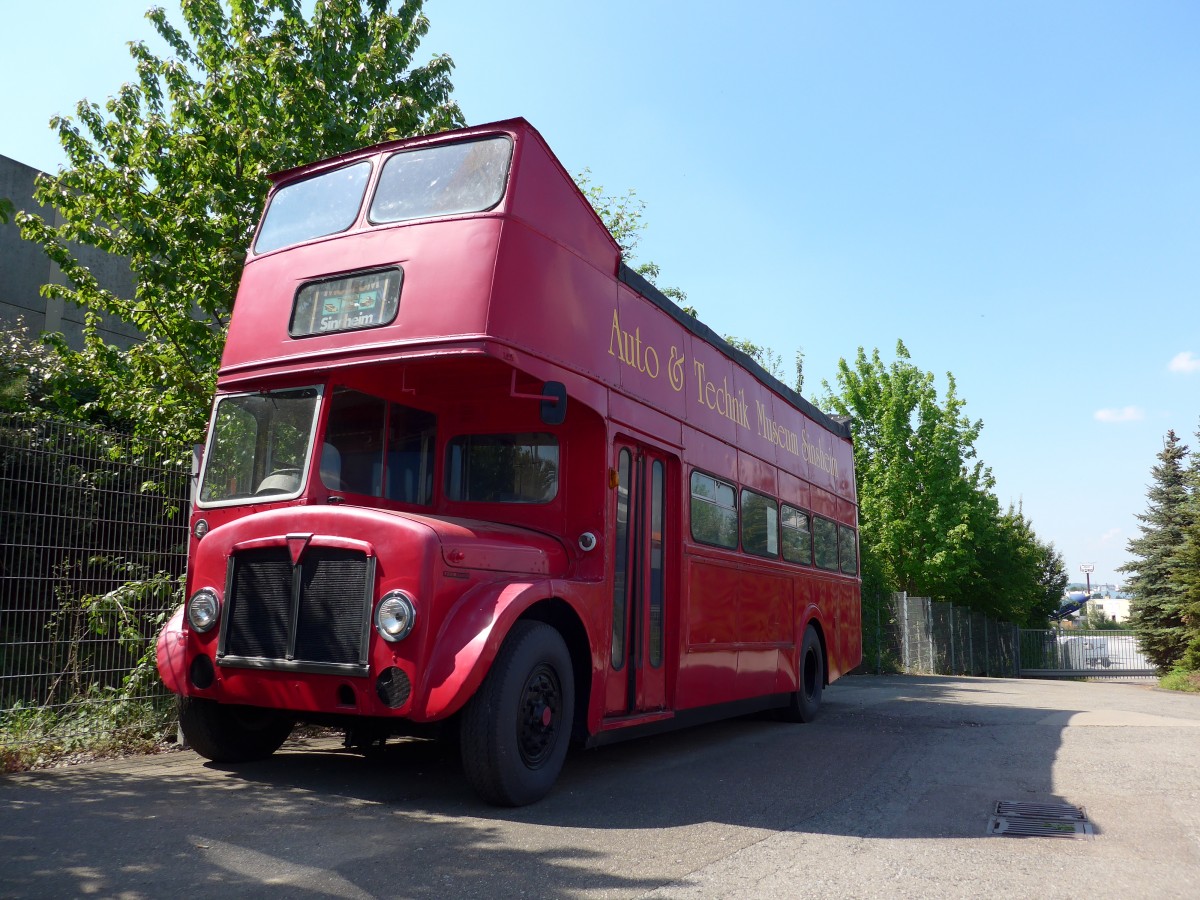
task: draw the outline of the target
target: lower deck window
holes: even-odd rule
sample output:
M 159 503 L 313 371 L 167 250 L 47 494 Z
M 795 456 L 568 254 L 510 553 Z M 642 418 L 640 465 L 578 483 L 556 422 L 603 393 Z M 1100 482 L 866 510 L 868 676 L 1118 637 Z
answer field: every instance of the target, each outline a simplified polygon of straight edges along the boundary
M 426 506 L 432 502 L 434 448 L 436 415 L 348 389 L 339 389 L 333 396 L 321 451 L 320 474 L 326 488 Z
M 548 433 L 516 433 L 512 434 L 482 434 L 458 436 L 448 443 L 446 465 L 446 497 L 454 501 L 519 503 L 548 503 L 557 495 L 559 471 L 559 445 L 556 436 Z

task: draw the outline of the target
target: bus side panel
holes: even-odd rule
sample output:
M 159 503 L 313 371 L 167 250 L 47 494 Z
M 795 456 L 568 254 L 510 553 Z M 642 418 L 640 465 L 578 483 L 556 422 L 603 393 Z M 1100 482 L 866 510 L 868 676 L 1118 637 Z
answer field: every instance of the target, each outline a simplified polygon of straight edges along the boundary
M 776 677 L 780 666 L 780 651 L 790 647 L 792 626 L 790 579 L 779 575 L 743 569 L 739 585 L 737 617 L 738 653 L 737 693 L 739 699 L 770 694 L 775 690 Z
M 736 646 L 736 614 L 738 573 L 736 569 L 708 560 L 689 557 L 686 561 L 687 596 L 684 611 L 683 644 L 676 691 L 676 708 L 683 709 L 736 700 L 736 679 L 738 662 Z
M 829 676 L 831 681 L 857 667 L 862 661 L 861 626 L 861 608 L 859 584 L 850 582 L 836 584 L 833 624 L 832 646 L 830 647 Z
M 521 222 L 507 220 L 501 238 L 487 327 L 488 335 L 524 348 L 536 348 L 539 354 L 574 371 L 584 373 L 609 384 L 620 384 L 622 365 L 615 342 L 609 353 L 619 285 L 609 276 L 559 244 Z

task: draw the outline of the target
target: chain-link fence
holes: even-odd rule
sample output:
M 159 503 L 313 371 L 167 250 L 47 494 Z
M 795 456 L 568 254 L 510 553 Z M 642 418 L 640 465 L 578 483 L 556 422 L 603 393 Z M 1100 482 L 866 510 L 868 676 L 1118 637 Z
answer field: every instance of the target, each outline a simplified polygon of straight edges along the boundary
M 107 430 L 5 413 L 0 418 L 0 755 L 8 758 L 35 745 L 57 755 L 129 728 L 145 728 L 166 694 L 153 668 L 151 646 L 160 623 L 175 605 L 186 556 L 188 467 L 184 461 L 166 459 L 160 449 Z
M 866 630 L 874 624 L 874 634 L 864 633 L 864 667 L 873 672 L 898 671 L 915 674 L 939 674 L 1014 677 L 1018 676 L 1017 630 L 1012 624 L 994 621 L 980 613 L 948 603 L 897 593 L 885 599 L 863 605 L 874 610 L 874 616 L 863 615 Z

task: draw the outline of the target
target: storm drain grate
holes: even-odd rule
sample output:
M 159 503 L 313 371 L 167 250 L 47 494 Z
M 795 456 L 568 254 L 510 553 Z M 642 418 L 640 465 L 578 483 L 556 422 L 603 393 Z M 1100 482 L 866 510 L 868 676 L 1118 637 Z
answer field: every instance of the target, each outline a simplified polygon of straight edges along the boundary
M 1000 801 L 996 803 L 995 814 L 989 818 L 988 834 L 1017 837 L 1058 837 L 1092 839 L 1093 827 L 1082 808 L 1062 803 L 1036 803 Z

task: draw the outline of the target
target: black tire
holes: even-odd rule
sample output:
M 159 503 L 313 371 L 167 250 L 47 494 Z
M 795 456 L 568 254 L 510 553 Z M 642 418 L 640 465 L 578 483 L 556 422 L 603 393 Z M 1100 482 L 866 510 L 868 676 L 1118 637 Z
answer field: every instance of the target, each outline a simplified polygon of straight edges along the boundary
M 574 691 L 572 661 L 561 635 L 548 624 L 520 620 L 509 633 L 481 686 L 462 711 L 460 726 L 461 757 L 466 780 L 487 803 L 500 806 L 521 806 L 540 800 L 551 790 L 561 770 L 570 740 L 574 710 Z
M 810 625 L 806 630 L 801 649 L 798 677 L 799 681 L 798 690 L 791 695 L 788 705 L 783 712 L 783 717 L 788 721 L 806 723 L 815 720 L 820 708 L 824 684 L 824 659 L 821 644 L 815 628 Z
M 251 707 L 219 704 L 211 700 L 179 696 L 178 703 L 180 728 L 188 744 L 200 755 L 215 762 L 226 763 L 244 762 L 266 758 L 279 748 L 292 730 L 293 720 L 277 712 Z

